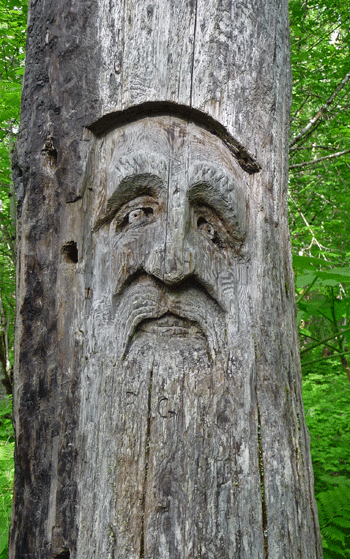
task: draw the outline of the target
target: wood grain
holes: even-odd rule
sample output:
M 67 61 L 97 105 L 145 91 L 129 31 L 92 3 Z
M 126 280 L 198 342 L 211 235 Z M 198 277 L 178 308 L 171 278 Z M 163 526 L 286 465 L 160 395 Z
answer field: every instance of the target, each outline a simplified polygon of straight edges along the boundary
M 286 203 L 288 125 L 290 101 L 290 78 L 287 3 L 283 1 L 181 0 L 107 0 L 62 1 L 31 0 L 21 126 L 14 163 L 18 203 L 18 270 L 14 415 L 16 435 L 16 481 L 9 558 L 208 559 L 317 559 L 322 557 L 308 438 L 303 412 Z

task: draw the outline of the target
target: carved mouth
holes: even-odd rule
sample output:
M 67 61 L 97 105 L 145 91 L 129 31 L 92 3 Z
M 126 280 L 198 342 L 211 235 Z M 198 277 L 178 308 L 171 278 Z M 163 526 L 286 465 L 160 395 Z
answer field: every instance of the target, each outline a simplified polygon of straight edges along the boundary
M 163 337 L 179 337 L 183 338 L 188 337 L 192 338 L 195 337 L 205 338 L 205 335 L 198 323 L 169 312 L 168 312 L 158 318 L 154 319 L 146 319 L 139 323 L 135 333 L 140 332 L 146 332 L 146 333 L 159 335 Z
M 126 357 L 131 345 L 138 335 L 155 334 L 163 338 L 180 340 L 181 338 L 205 340 L 213 360 L 224 340 L 222 336 L 225 332 L 225 312 L 211 296 L 200 286 L 193 279 L 174 287 L 168 287 L 155 278 L 146 274 L 140 274 L 138 278 L 125 287 L 122 294 L 118 293 L 114 300 L 114 315 L 117 319 L 117 342 L 122 360 Z

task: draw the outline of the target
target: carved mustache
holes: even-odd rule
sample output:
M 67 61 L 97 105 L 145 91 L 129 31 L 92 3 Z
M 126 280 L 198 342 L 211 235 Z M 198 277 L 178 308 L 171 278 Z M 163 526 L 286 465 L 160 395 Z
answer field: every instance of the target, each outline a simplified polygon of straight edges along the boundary
M 176 286 L 169 287 L 159 280 L 145 273 L 140 273 L 132 276 L 114 298 L 114 305 L 115 315 L 118 321 L 118 345 L 124 358 L 134 334 L 142 323 L 150 319 L 159 319 L 168 313 L 198 324 L 207 341 L 210 353 L 213 359 L 222 345 L 225 328 L 225 313 L 219 304 L 195 278 L 188 278 Z

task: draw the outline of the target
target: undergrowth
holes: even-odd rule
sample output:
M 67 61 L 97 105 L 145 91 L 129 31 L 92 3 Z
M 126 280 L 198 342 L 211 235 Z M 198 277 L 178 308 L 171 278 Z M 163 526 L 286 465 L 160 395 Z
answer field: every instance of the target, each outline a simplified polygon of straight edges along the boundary
M 12 495 L 14 472 L 13 454 L 14 450 L 14 439 L 12 423 L 11 419 L 12 415 L 12 399 L 8 397 L 0 401 L 0 559 L 6 559 L 8 546 L 8 533 L 11 515 Z
M 303 397 L 307 423 L 311 438 L 311 445 L 315 482 L 315 494 L 317 503 L 322 539 L 324 559 L 350 559 L 350 384 L 338 360 L 334 358 L 329 360 L 325 363 L 318 363 L 304 372 L 303 387 Z

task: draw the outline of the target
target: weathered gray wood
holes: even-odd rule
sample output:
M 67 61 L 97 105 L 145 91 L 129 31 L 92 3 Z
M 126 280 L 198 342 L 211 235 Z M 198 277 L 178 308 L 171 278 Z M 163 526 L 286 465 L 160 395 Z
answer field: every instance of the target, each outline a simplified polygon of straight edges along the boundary
M 322 558 L 308 438 L 303 415 L 286 202 L 287 144 L 290 92 L 287 7 L 285 2 L 192 0 L 106 1 L 31 0 L 21 128 L 15 163 L 19 206 L 17 336 L 15 377 L 16 487 L 10 543 L 10 559 L 19 558 L 209 559 Z

